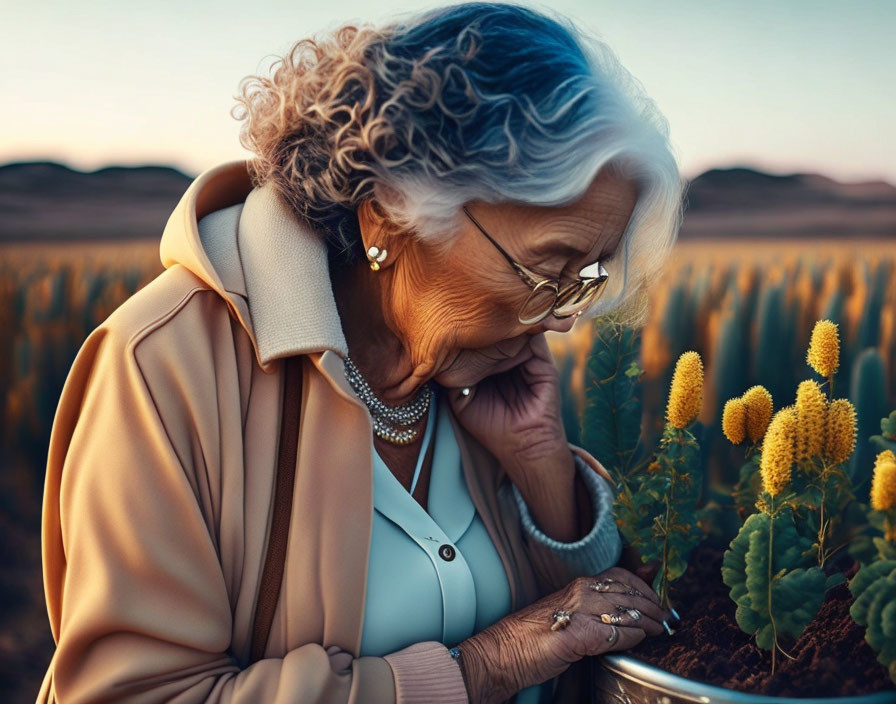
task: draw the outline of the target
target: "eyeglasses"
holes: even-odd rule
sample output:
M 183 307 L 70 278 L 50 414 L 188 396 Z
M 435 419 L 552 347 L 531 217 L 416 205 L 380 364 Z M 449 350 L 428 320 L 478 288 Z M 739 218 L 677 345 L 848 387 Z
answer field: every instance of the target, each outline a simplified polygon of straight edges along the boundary
M 522 324 L 529 325 L 539 322 L 552 313 L 558 318 L 564 318 L 580 314 L 596 300 L 605 288 L 608 273 L 598 261 L 586 266 L 579 271 L 578 278 L 561 288 L 559 279 L 544 278 L 516 261 L 491 237 L 469 211 L 466 206 L 462 206 L 463 211 L 477 227 L 505 257 L 517 273 L 532 290 L 520 310 L 518 317 Z

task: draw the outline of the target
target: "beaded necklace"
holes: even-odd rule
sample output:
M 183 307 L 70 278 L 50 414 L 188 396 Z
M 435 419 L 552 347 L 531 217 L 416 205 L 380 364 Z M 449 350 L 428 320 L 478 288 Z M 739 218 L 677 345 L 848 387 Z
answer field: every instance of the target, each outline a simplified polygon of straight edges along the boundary
M 377 436 L 393 444 L 406 445 L 414 441 L 420 430 L 410 427 L 401 428 L 395 426 L 411 426 L 419 422 L 429 409 L 434 392 L 430 381 L 425 384 L 413 400 L 397 406 L 388 406 L 374 394 L 369 384 L 363 377 L 354 362 L 346 354 L 345 361 L 346 377 L 352 387 L 371 412 L 374 423 L 374 431 Z

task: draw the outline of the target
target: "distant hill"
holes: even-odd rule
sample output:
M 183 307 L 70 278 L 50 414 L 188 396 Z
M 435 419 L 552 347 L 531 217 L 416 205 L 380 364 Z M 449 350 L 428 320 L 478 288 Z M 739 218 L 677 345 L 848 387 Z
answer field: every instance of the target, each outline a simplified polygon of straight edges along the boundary
M 167 166 L 120 167 L 112 166 L 85 173 L 56 162 L 17 162 L 0 166 L 0 242 L 160 238 L 169 215 L 194 177 Z M 896 187 L 885 182 L 841 183 L 819 174 L 774 175 L 747 168 L 710 169 L 689 182 L 681 238 L 785 237 L 896 238 Z
M 122 167 L 112 166 L 89 172 L 82 172 L 54 162 L 18 162 L 0 166 L 0 241 L 27 240 L 58 241 L 73 239 L 82 240 L 160 238 L 168 217 L 193 178 L 173 168 L 161 166 Z
M 747 168 L 709 169 L 690 182 L 686 196 L 685 220 L 681 232 L 681 238 L 781 237 L 896 238 L 896 187 L 883 181 L 871 181 L 859 183 L 841 183 L 822 175 L 804 174 L 774 175 Z

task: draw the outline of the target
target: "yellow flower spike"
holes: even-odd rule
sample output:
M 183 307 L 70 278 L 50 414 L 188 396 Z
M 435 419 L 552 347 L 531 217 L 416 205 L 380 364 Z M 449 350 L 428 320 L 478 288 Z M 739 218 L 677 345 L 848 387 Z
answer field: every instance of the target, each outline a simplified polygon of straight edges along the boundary
M 760 473 L 764 490 L 773 496 L 782 492 L 791 483 L 791 469 L 795 454 L 795 443 L 798 420 L 797 409 L 792 405 L 781 409 L 774 415 L 768 427 L 763 444 L 760 460 Z
M 685 351 L 677 360 L 673 376 L 667 405 L 666 418 L 671 425 L 679 429 L 683 429 L 695 419 L 701 408 L 703 393 L 703 367 L 701 358 L 696 351 Z
M 727 401 L 723 409 L 722 420 L 722 431 L 732 444 L 737 445 L 743 442 L 746 436 L 747 430 L 747 408 L 742 398 L 732 398 Z
M 870 504 L 873 509 L 879 511 L 885 511 L 896 507 L 896 461 L 884 460 L 875 464 L 870 494 Z
M 827 459 L 834 464 L 839 464 L 848 460 L 855 448 L 857 428 L 856 409 L 848 399 L 835 399 L 829 403 L 827 412 L 824 453 Z
M 770 393 L 764 386 L 756 385 L 747 390 L 742 396 L 746 409 L 746 421 L 747 433 L 751 441 L 755 443 L 762 439 L 765 434 L 773 413 L 773 401 Z
M 877 455 L 875 461 L 874 467 L 876 468 L 879 464 L 886 462 L 892 462 L 896 463 L 896 455 L 890 450 L 884 450 Z
M 796 406 L 798 418 L 795 461 L 800 462 L 820 455 L 825 440 L 825 426 L 827 411 L 827 400 L 819 384 L 813 380 L 805 380 L 799 384 L 796 396 Z
M 837 324 L 829 320 L 819 320 L 814 326 L 806 359 L 809 365 L 822 376 L 826 378 L 832 377 L 836 373 L 839 363 L 839 337 Z

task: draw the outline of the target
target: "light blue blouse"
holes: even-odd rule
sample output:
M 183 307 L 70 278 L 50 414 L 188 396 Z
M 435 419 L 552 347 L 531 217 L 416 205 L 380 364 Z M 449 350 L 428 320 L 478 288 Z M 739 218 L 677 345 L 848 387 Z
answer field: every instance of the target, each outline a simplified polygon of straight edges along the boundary
M 436 385 L 436 398 L 431 409 L 410 492 L 400 483 L 380 457 L 372 443 L 374 482 L 374 512 L 360 656 L 382 656 L 420 641 L 437 640 L 450 648 L 510 613 L 511 604 L 510 588 L 503 564 L 472 501 L 463 474 L 459 448 L 448 413 L 441 409 L 442 395 Z M 527 535 L 563 552 L 565 559 L 572 560 L 581 574 L 595 574 L 617 563 L 621 549 L 621 540 L 612 517 L 612 492 L 607 481 L 577 457 L 576 466 L 586 479 L 595 509 L 595 528 L 576 543 L 558 543 L 538 530 L 519 491 L 512 486 Z M 435 442 L 426 511 L 412 496 L 429 442 Z M 553 680 L 521 690 L 515 700 L 516 704 L 534 704 L 551 700 Z

